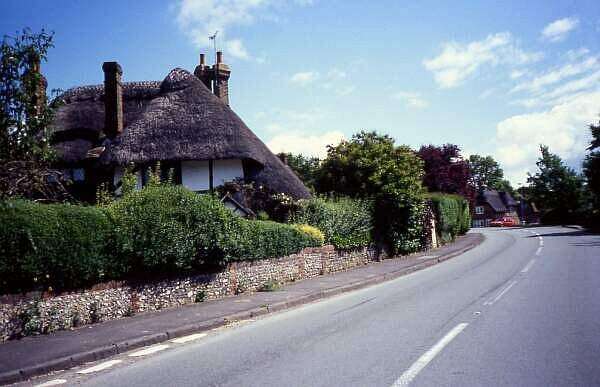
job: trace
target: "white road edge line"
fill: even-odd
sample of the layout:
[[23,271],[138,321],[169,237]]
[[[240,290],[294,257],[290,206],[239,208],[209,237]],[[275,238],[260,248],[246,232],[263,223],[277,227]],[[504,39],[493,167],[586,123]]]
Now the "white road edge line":
[[410,368],[403,373],[394,383],[391,387],[397,387],[408,386],[419,373],[459,334],[468,326],[468,323],[461,323],[456,326],[441,339],[430,349],[412,364]]
[[521,271],[521,273],[527,273],[535,263],[536,261],[536,259],[534,258],[529,261],[529,262]]
[[543,246],[542,246],[538,247],[538,248],[535,254],[536,256],[540,256]]
[[198,334],[193,334],[186,336],[181,337],[171,340],[171,342],[179,344],[183,344],[184,343],[202,338],[208,335],[205,333],[196,333]]
[[491,305],[498,301],[501,297],[511,289],[517,282],[518,281],[512,281],[512,282],[508,284],[505,288],[492,299],[489,300],[484,303],[484,305]]
[[53,379],[41,384],[35,385],[35,387],[46,387],[59,385],[67,383],[67,380],[65,379]]
[[95,372],[98,372],[113,366],[122,362],[122,360],[110,360],[101,363],[95,366],[78,371],[76,372],[79,374],[87,374]]
[[166,344],[161,344],[163,345],[158,345],[146,348],[128,355],[130,357],[137,357],[149,355],[166,349],[170,346]]

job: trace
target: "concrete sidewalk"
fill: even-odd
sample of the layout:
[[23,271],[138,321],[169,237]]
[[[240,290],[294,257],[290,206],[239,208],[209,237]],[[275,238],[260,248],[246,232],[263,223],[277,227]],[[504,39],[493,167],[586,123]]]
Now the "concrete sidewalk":
[[101,359],[136,348],[224,325],[233,320],[246,319],[303,304],[388,280],[422,269],[460,254],[480,244],[484,238],[480,233],[469,233],[453,243],[438,249],[410,256],[386,260],[343,272],[316,277],[285,285],[273,292],[260,292],[233,296],[222,299],[170,309],[140,314],[135,316],[82,327],[71,331],[63,331],[0,343],[0,385],[26,380],[31,377]]

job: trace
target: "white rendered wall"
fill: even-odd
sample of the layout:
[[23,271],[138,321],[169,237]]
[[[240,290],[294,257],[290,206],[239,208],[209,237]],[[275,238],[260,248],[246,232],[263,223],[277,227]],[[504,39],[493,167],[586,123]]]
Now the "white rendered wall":
[[235,180],[244,177],[243,171],[242,160],[236,159],[228,159],[226,160],[215,160],[213,163],[213,181],[214,187],[220,186],[226,182],[234,181]]
[[181,169],[182,185],[193,191],[202,191],[209,190],[209,161],[181,161]]

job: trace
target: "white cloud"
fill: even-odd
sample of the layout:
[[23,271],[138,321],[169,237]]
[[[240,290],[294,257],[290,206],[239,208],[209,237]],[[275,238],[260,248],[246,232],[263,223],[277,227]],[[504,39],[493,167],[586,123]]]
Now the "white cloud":
[[351,94],[354,92],[355,88],[354,86],[342,86],[335,89],[335,91],[336,95],[341,96],[346,96]]
[[513,70],[512,72],[511,70],[510,77],[512,79],[518,79],[522,77],[527,74],[527,72],[523,70]]
[[502,164],[507,176],[513,184],[524,183],[526,178],[526,171],[536,173],[535,162],[539,156],[539,144],[549,145],[550,151],[557,154],[566,160],[576,160],[581,158],[589,142],[589,135],[586,128],[590,123],[595,122],[600,111],[600,91],[581,94],[570,100],[556,105],[547,110],[526,114],[516,115],[504,120],[497,124],[495,140],[498,145],[494,157]]
[[337,68],[332,68],[328,73],[328,78],[334,80],[341,80],[347,78],[348,74],[344,71]]
[[538,93],[545,87],[559,82],[567,78],[584,73],[590,70],[596,69],[600,67],[598,62],[597,57],[591,57],[579,63],[569,63],[559,68],[535,77],[531,80],[520,84],[514,87],[511,91],[511,93],[522,91],[527,91],[531,93]]
[[327,154],[327,145],[336,145],[347,137],[340,131],[331,131],[316,135],[306,135],[299,132],[291,132],[283,134],[277,134],[268,141],[267,145],[273,153],[286,152],[290,152],[294,154],[302,154],[306,156],[324,158]]
[[513,65],[521,65],[541,59],[542,53],[529,53],[518,48],[510,33],[505,32],[488,35],[485,39],[464,44],[456,42],[448,42],[443,44],[442,53],[434,58],[423,62],[425,68],[434,73],[435,80],[441,88],[451,88],[460,85],[469,77],[475,74],[477,70],[485,66],[497,66],[502,64]]
[[577,98],[583,93],[584,93],[600,89],[600,69],[588,75],[568,82],[567,82],[550,91],[536,95],[532,98],[522,99],[513,102],[513,104],[530,108],[532,107],[554,105],[570,101]]
[[567,51],[567,58],[572,61],[578,60],[580,58],[589,54],[590,50],[584,47],[580,47],[582,48]]
[[542,37],[546,40],[553,42],[558,42],[564,40],[568,36],[569,32],[578,26],[579,22],[578,18],[574,17],[568,17],[561,19],[557,20],[547,25],[541,32]]
[[307,85],[315,81],[318,77],[318,73],[313,71],[307,71],[303,72],[294,73],[290,79],[291,82],[303,86]]
[[241,40],[237,39],[233,39],[226,42],[227,52],[232,56],[239,59],[249,59],[249,55]]
[[486,99],[487,99],[495,93],[495,89],[493,88],[489,88],[484,91],[479,95],[479,99],[485,100]]
[[227,54],[239,59],[250,59],[250,55],[239,38],[229,39],[228,35],[231,27],[249,26],[260,20],[272,20],[277,19],[269,12],[282,9],[281,5],[288,3],[302,6],[311,5],[313,1],[307,0],[297,0],[293,1],[287,0],[182,0],[176,6],[177,14],[176,21],[179,27],[198,48],[212,48],[212,42],[208,37],[218,31],[218,44],[227,50]]
[[355,87],[347,82],[348,74],[346,71],[334,67],[325,73],[321,74],[315,71],[306,71],[293,74],[290,78],[290,82],[302,86],[309,85],[319,79],[323,80],[317,85],[324,90],[330,91],[341,97],[346,96],[354,92]]
[[390,97],[394,100],[400,101],[404,103],[407,107],[415,109],[423,109],[429,106],[429,103],[424,99],[417,93],[402,91],[398,91],[400,92],[393,93]]

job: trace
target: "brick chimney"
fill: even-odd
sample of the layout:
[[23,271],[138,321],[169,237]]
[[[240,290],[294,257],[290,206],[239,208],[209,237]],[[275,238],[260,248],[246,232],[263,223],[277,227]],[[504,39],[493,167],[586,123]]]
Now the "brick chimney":
[[194,75],[199,78],[210,91],[212,91],[212,81],[214,78],[214,73],[209,66],[206,65],[205,58],[205,54],[201,53],[200,56],[200,64],[195,68]]
[[225,103],[229,106],[228,89],[228,80],[230,76],[231,72],[228,65],[223,63],[223,54],[220,50],[217,54],[217,63],[213,67],[216,77],[214,84],[214,94],[218,97]]
[[46,78],[41,73],[41,67],[39,55],[35,54],[30,57],[30,67],[29,74],[31,78],[28,87],[27,93],[32,97],[33,107],[32,111],[29,111],[27,114],[32,116],[41,114],[46,104],[46,92],[48,83]]
[[122,133],[124,125],[123,102],[123,97],[121,80],[122,72],[121,66],[116,62],[104,62],[102,68],[104,72],[104,81],[105,97],[104,101],[105,105],[105,126],[104,131],[107,137],[113,138],[119,134]]

